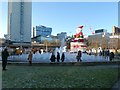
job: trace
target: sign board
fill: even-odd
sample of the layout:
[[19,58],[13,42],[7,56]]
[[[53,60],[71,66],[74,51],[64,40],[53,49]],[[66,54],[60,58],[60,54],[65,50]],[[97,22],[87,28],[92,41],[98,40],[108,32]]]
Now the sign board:
[[95,30],[95,33],[103,33],[104,31],[104,29],[98,29],[100,30]]
[[78,42],[72,42],[71,41],[70,46],[71,51],[76,52],[80,51],[79,50],[83,51],[86,50],[86,45],[84,43]]

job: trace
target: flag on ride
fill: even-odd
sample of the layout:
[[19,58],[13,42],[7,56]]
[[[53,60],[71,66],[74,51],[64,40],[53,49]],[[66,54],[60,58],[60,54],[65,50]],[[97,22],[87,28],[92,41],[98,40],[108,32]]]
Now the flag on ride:
[[84,27],[85,26],[81,26],[77,27],[82,29]]

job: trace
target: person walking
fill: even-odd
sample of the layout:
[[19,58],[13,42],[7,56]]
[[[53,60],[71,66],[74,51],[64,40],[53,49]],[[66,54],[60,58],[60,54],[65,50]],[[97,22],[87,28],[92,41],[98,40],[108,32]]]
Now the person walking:
[[52,61],[50,62],[55,62],[56,57],[55,56],[53,52],[50,59]]
[[9,51],[8,53],[7,48],[5,48],[3,52],[2,50],[2,66],[3,70],[6,70],[7,60],[7,59],[9,55]]
[[102,52],[102,56],[106,55],[105,54],[105,50],[103,48]]
[[112,51],[109,56],[110,61],[112,61],[114,58],[114,53]]
[[39,48],[39,52],[41,55],[41,50]]
[[110,53],[109,49],[107,49],[106,54],[107,55],[106,58],[109,62],[109,60]]
[[32,63],[32,59],[33,55],[31,51],[30,52],[28,56],[29,64],[31,67]]
[[79,49],[77,56],[76,55],[77,62],[81,61],[79,62],[83,61],[81,59],[82,53]]
[[102,55],[102,51],[100,51],[99,54],[100,57]]
[[64,62],[65,56],[64,52],[63,52],[61,57],[61,61]]
[[105,59],[107,59],[107,49],[105,49],[104,54]]
[[57,52],[57,62],[59,62],[60,58],[60,54],[61,53]]

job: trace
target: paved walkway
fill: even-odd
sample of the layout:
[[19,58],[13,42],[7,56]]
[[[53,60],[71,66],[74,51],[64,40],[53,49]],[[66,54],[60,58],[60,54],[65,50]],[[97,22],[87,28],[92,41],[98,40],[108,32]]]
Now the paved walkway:
[[113,85],[112,90],[120,90],[120,79]]
[[[54,66],[58,65],[56,66],[62,66],[60,65],[65,66],[103,66],[101,65],[105,66],[103,65],[110,66],[115,66],[119,67],[120,63],[120,61],[108,61],[100,62],[102,61],[99,61],[95,62],[58,62],[60,63],[56,62],[51,62],[53,63],[49,62],[46,63],[42,62],[33,62],[33,64],[31,65],[36,66],[52,66],[50,65]],[[12,62],[8,61],[8,65],[24,65],[22,66],[26,65],[29,65],[29,62]],[[2,63],[0,60],[0,65]]]

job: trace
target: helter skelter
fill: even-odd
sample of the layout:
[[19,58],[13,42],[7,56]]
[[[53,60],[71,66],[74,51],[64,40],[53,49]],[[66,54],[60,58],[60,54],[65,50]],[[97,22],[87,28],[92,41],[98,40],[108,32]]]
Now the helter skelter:
[[76,34],[71,37],[74,39],[71,40],[70,45],[70,49],[72,52],[76,52],[80,50],[83,51],[85,51],[87,46],[86,45],[86,40],[85,39],[82,31],[84,26],[79,26],[78,28],[77,26],[76,33]]

